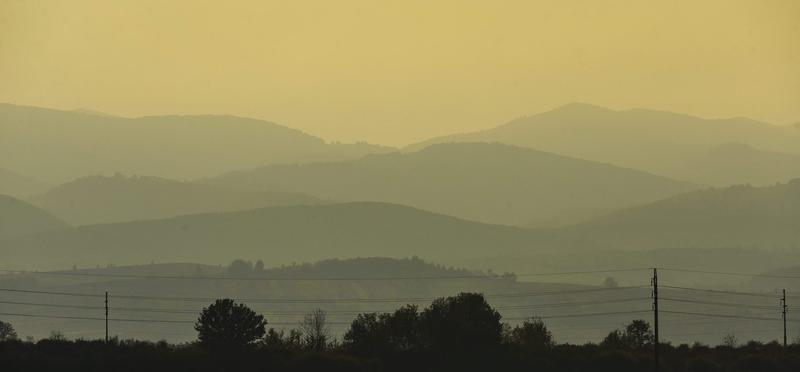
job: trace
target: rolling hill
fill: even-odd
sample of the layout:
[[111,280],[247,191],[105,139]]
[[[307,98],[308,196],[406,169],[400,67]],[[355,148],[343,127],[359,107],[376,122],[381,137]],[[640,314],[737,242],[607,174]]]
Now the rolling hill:
[[759,150],[742,143],[725,143],[711,148],[703,154],[699,155],[688,164],[681,173],[681,179],[689,179],[711,185],[732,185],[744,183],[750,183],[756,185],[769,185],[786,181],[794,177],[800,177],[800,155],[795,155]]
[[66,223],[51,215],[47,212],[20,200],[6,195],[0,195],[0,240],[30,234],[34,234],[48,231],[70,229]]
[[59,183],[89,174],[108,173],[142,174],[178,179],[188,179],[217,174],[235,169],[254,167],[272,163],[332,160],[355,158],[371,152],[386,152],[387,148],[366,144],[328,144],[321,139],[290,128],[265,121],[232,116],[208,115],[186,116],[153,116],[130,119],[89,113],[0,104],[0,165],[52,183]]
[[351,161],[269,166],[247,171],[229,173],[203,181],[217,186],[234,188],[296,191],[341,201],[375,201],[401,204],[476,221],[530,227],[555,226],[585,220],[620,208],[646,203],[693,189],[697,186],[629,169],[571,158],[509,145],[478,143],[436,144],[417,152],[374,155]]
[[17,173],[6,169],[0,168],[0,194],[13,196],[19,198],[24,198],[30,195],[40,193],[48,189],[49,185],[40,181]]
[[162,178],[137,176],[129,177],[119,175],[114,177],[96,176],[84,177],[58,186],[45,193],[31,198],[32,203],[52,213],[73,225],[81,225],[161,218],[208,212],[219,212],[285,205],[320,204],[321,200],[304,194],[283,192],[232,190],[194,183],[176,181]]
[[233,258],[262,259],[274,265],[336,257],[381,256],[394,257],[418,256],[433,259],[451,256],[477,257],[492,253],[536,250],[536,234],[528,230],[506,226],[481,224],[398,205],[375,203],[346,203],[326,205],[274,207],[234,212],[201,214],[154,220],[84,226],[71,230],[24,237],[4,242],[0,247],[0,260],[24,267],[59,268],[111,263],[128,264],[169,261],[210,263],[227,262]]
[[[750,183],[763,185],[798,177],[798,161],[800,154],[800,130],[791,126],[777,126],[744,118],[718,119],[706,119],[668,112],[639,109],[616,111],[597,106],[576,103],[538,114],[521,118],[488,130],[434,138],[408,147],[406,151],[415,151],[434,143],[459,142],[498,142],[528,147],[543,151],[613,164],[698,183],[712,182],[719,186],[743,183]],[[749,151],[737,151],[731,154],[714,149],[727,143],[745,144],[754,149]],[[753,164],[766,164],[769,171],[761,169]],[[779,164],[771,164],[767,160],[779,158]]]
[[646,205],[618,211],[586,223],[560,229],[559,234],[578,241],[602,242],[609,247],[627,249],[644,249],[690,247],[747,247],[800,250],[800,178],[786,183],[767,187],[735,186],[724,188],[715,188],[687,193]]

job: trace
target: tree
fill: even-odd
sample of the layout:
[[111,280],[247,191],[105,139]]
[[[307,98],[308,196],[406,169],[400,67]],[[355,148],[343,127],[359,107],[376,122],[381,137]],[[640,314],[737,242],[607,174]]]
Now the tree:
[[227,270],[230,275],[246,277],[251,275],[253,271],[253,266],[252,262],[246,261],[240,259],[236,259],[229,264]]
[[639,319],[637,320],[633,320],[630,324],[626,326],[624,336],[630,347],[635,348],[641,348],[646,345],[653,343],[654,339],[652,331],[648,322]]
[[603,283],[603,286],[607,288],[615,288],[619,287],[619,285],[617,281],[614,277],[606,277]]
[[306,315],[303,321],[300,325],[300,329],[303,335],[306,347],[310,350],[317,351],[324,351],[327,347],[330,334],[326,319],[326,313],[320,309],[317,309]]
[[254,269],[257,273],[261,273],[264,271],[265,265],[263,261],[263,260],[258,259],[254,267]]
[[351,324],[350,328],[344,336],[344,347],[358,354],[371,355],[384,355],[388,353],[407,351],[419,346],[419,314],[416,306],[407,305],[400,308],[393,313],[375,314],[377,313],[359,314]]
[[552,334],[547,328],[540,318],[532,318],[524,321],[522,324],[515,327],[511,330],[510,338],[510,342],[529,350],[539,350],[551,347],[555,344]]
[[605,337],[601,343],[601,346],[611,349],[621,349],[627,347],[624,337],[623,333],[618,329],[611,332]]
[[386,326],[377,313],[367,313],[363,314],[359,314],[352,322],[350,327],[343,337],[344,347],[358,354],[373,355],[383,354],[389,347],[386,335]]
[[296,329],[291,329],[287,335],[284,330],[277,331],[271,327],[267,332],[262,341],[264,346],[268,349],[287,351],[298,351],[302,350],[302,334]]
[[262,315],[257,314],[252,310],[243,304],[237,304],[231,299],[218,299],[208,307],[204,308],[195,324],[195,328],[198,332],[198,339],[202,345],[212,347],[242,347],[250,344],[264,336],[267,322]]
[[735,335],[733,334],[728,334],[723,338],[722,345],[729,348],[734,348],[738,345],[738,341]]
[[6,322],[0,321],[0,342],[4,341],[17,340],[18,338],[17,334],[11,324]]
[[629,349],[639,349],[654,342],[654,337],[650,327],[649,323],[640,319],[638,320],[634,320],[625,327],[624,331],[616,330],[613,331],[606,336],[602,342],[601,345],[608,348],[620,349],[624,348]]
[[481,294],[471,293],[462,293],[457,296],[437,299],[420,314],[419,327],[422,339],[423,347],[427,347],[440,352],[482,352],[498,348],[502,341],[502,327],[500,314],[489,305]]

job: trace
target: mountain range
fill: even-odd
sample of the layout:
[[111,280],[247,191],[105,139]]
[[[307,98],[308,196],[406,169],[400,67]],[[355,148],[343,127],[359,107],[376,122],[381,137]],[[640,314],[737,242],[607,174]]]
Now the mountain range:
[[0,241],[0,261],[15,265],[57,268],[92,265],[99,263],[127,264],[155,262],[225,262],[234,257],[261,259],[276,264],[318,260],[324,258],[370,256],[405,257],[413,255],[439,260],[452,255],[479,257],[492,250],[498,253],[534,249],[535,235],[529,230],[506,226],[481,224],[399,205],[360,202],[343,204],[273,207],[233,212],[198,214],[162,219],[83,226]]
[[351,144],[328,143],[317,137],[267,121],[224,115],[175,115],[126,118],[75,111],[66,111],[6,104],[0,104],[0,166],[51,183],[59,183],[90,174],[115,173],[149,175],[183,180],[217,174],[236,169],[250,168],[272,163],[336,160],[356,158],[368,153],[389,151],[390,148],[363,143]]
[[694,189],[699,186],[634,170],[552,154],[520,147],[493,143],[451,143],[433,145],[415,152],[372,155],[348,161],[266,166],[248,171],[233,172],[202,181],[220,187],[256,190],[280,190],[300,192],[340,201],[375,201],[401,204],[480,222],[532,227],[558,226],[588,219],[617,209],[646,203]]
[[[721,186],[742,183],[765,185],[800,177],[800,131],[797,126],[777,126],[745,118],[706,119],[663,111],[637,109],[618,111],[587,104],[575,103],[534,115],[519,118],[491,129],[433,138],[407,147],[405,151],[415,151],[435,143],[456,142],[501,142],[583,159],[606,162],[691,182]],[[745,146],[726,146],[731,143]]]
[[33,194],[43,192],[51,186],[46,183],[17,173],[7,169],[0,168],[0,194],[23,198]]
[[[231,258],[262,259],[275,265],[337,257],[361,257],[370,256],[407,257],[412,255],[444,262],[472,263],[511,270],[534,266],[538,269],[574,267],[585,260],[594,265],[652,264],[650,256],[631,261],[640,252],[662,252],[660,262],[670,262],[670,256],[681,250],[696,250],[690,256],[717,248],[715,256],[748,257],[750,266],[764,268],[773,266],[777,252],[789,256],[800,248],[800,180],[768,187],[737,186],[691,192],[646,205],[618,211],[585,223],[553,229],[529,229],[473,222],[399,205],[367,202],[297,206],[270,207],[244,211],[199,214],[160,219],[57,229],[61,224],[39,229],[39,234],[0,238],[0,260],[24,267],[69,267],[111,263],[122,264],[174,261],[207,263],[225,261]],[[732,253],[742,249],[763,251],[762,256]],[[38,216],[49,222],[52,217],[41,211]]]
[[95,176],[83,177],[58,186],[45,193],[28,198],[32,203],[48,211],[73,225],[82,225],[162,218],[208,212],[221,212],[252,209],[270,206],[320,204],[322,200],[304,194],[287,192],[232,190],[196,183],[178,181],[155,177],[117,175],[113,177],[103,176]]
[[609,247],[625,249],[699,247],[754,247],[797,251],[800,247],[800,178],[789,182],[768,187],[757,187],[743,185],[694,191],[645,205],[618,211],[591,221],[560,229],[558,234],[580,241],[602,242]]
[[69,229],[69,225],[43,210],[18,199],[5,195],[0,195],[0,241],[6,238],[36,234],[48,231]]

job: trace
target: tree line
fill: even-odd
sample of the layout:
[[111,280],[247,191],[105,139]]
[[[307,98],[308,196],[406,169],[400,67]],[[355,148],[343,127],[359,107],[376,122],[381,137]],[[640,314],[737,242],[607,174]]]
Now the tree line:
[[[68,340],[58,335],[35,342],[19,340],[11,324],[0,321],[0,365],[4,371],[61,370],[98,371],[102,370],[135,371],[146,369],[154,371],[190,370],[205,371],[457,371],[526,370],[543,371],[652,371],[653,332],[647,320],[635,319],[622,328],[611,331],[600,343],[579,345],[558,344],[544,322],[535,316],[513,327],[502,321],[499,312],[490,306],[480,293],[462,293],[455,296],[439,298],[423,309],[413,305],[405,305],[390,313],[364,313],[357,316],[340,340],[331,336],[324,311],[317,310],[307,315],[297,328],[286,330],[270,329],[268,320],[245,305],[230,299],[219,299],[203,309],[194,326],[198,334],[197,341],[178,345],[131,340]],[[752,341],[743,345],[733,342],[713,347],[702,345],[662,345],[662,371],[800,371],[800,344],[785,348],[776,342],[765,344]]]

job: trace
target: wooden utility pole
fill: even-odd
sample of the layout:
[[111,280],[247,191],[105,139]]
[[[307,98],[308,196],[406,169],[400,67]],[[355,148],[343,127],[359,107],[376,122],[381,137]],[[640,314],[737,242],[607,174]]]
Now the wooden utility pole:
[[787,308],[786,295],[786,291],[787,290],[783,289],[782,294],[781,304],[782,310],[783,332],[783,346],[787,348]]
[[108,293],[106,290],[105,295],[105,342],[108,343],[109,336],[108,329]]
[[657,268],[653,268],[652,283],[653,312],[654,326],[654,371],[658,372],[660,367],[659,362],[659,324],[658,301],[658,283]]

